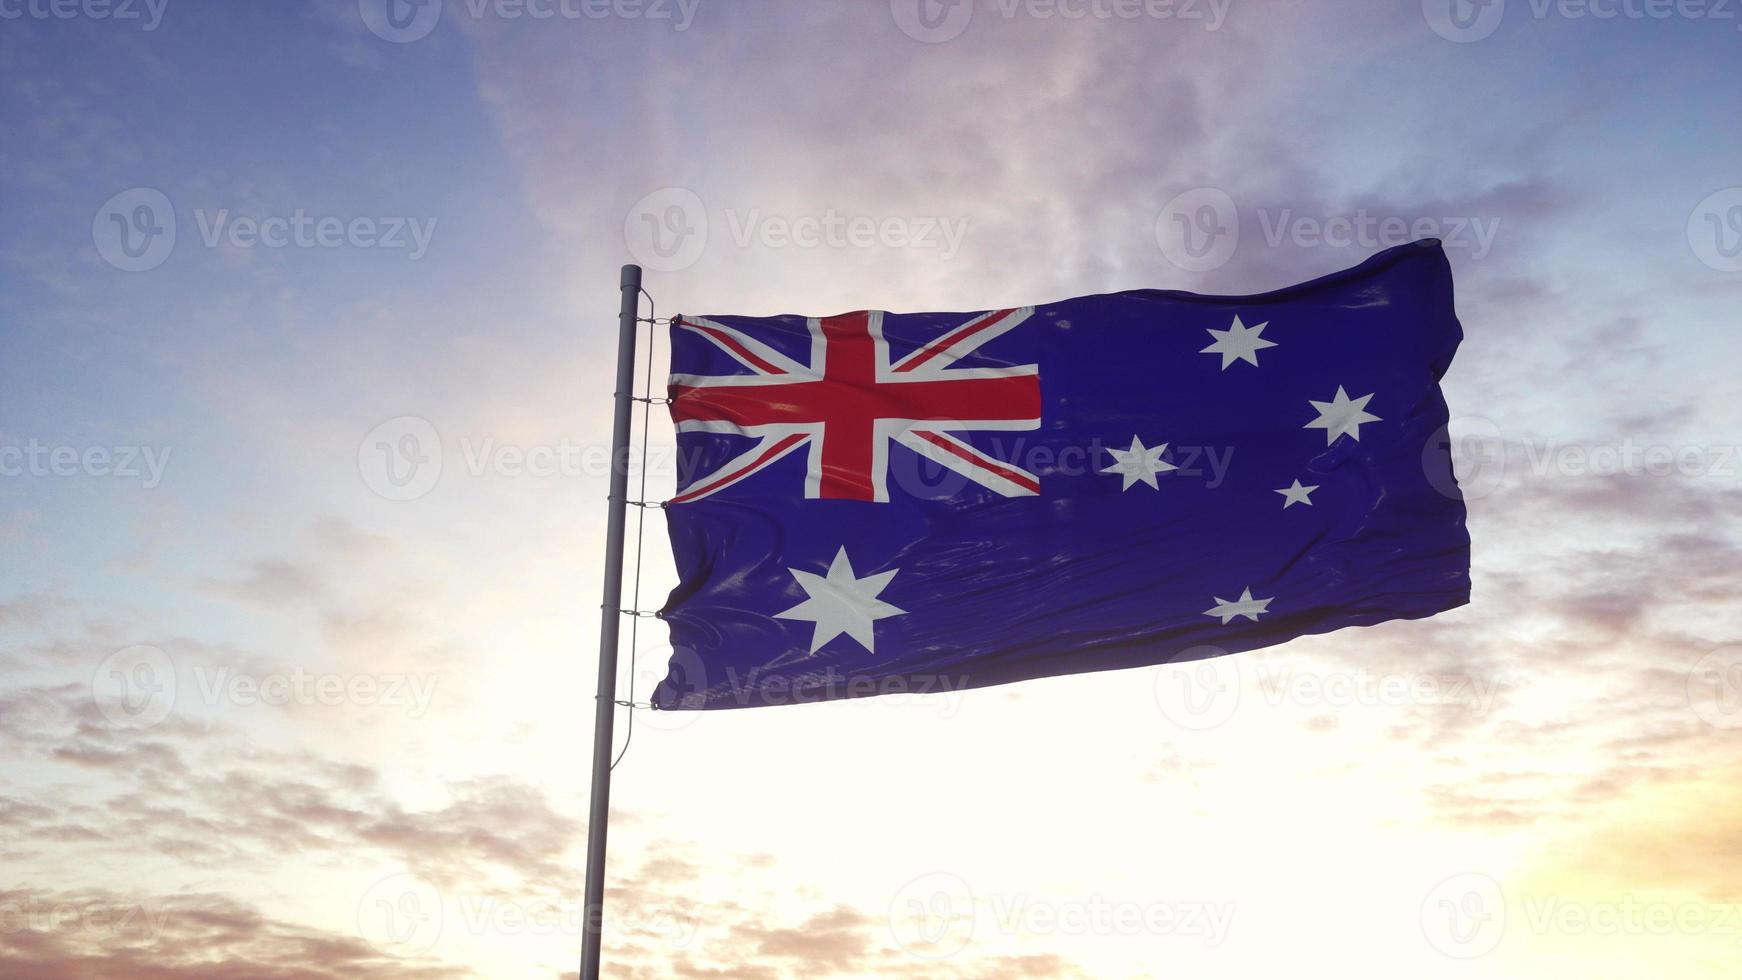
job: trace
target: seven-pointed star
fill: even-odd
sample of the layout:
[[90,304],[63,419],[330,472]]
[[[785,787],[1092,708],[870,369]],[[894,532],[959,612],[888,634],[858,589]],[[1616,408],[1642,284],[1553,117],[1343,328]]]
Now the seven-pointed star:
[[1304,428],[1323,428],[1326,432],[1327,446],[1334,442],[1339,436],[1346,433],[1358,442],[1360,437],[1359,426],[1365,422],[1380,421],[1380,417],[1364,411],[1368,401],[1373,397],[1372,393],[1353,399],[1349,398],[1343,387],[1339,386],[1332,402],[1308,401],[1319,414],[1318,418],[1305,424]]
[[1274,491],[1285,496],[1284,510],[1296,503],[1301,503],[1311,506],[1310,493],[1318,489],[1318,485],[1304,486],[1295,478],[1291,487]]
[[1237,314],[1230,328],[1225,331],[1206,328],[1215,341],[1199,353],[1221,354],[1221,369],[1225,370],[1236,361],[1245,361],[1255,366],[1259,364],[1256,354],[1257,350],[1278,346],[1274,342],[1262,339],[1260,333],[1268,325],[1268,321],[1249,328],[1243,325]]
[[1122,492],[1140,481],[1154,488],[1159,489],[1156,479],[1156,473],[1177,469],[1176,466],[1161,459],[1161,455],[1167,448],[1167,442],[1152,448],[1144,446],[1139,436],[1134,435],[1130,449],[1123,450],[1107,446],[1107,450],[1114,458],[1116,462],[1098,472],[1109,474],[1116,473],[1123,477]]
[[877,598],[900,569],[895,569],[860,578],[856,576],[843,546],[836,555],[825,576],[794,568],[788,569],[808,595],[806,600],[775,616],[779,618],[809,621],[815,624],[810,650],[813,654],[830,640],[844,633],[860,643],[869,652],[874,653],[874,622],[881,619],[905,614],[905,611]]
[[1259,615],[1268,612],[1267,606],[1275,597],[1256,599],[1252,596],[1251,589],[1245,588],[1239,600],[1231,602],[1213,595],[1216,605],[1203,614],[1220,618],[1224,626],[1237,617],[1244,616],[1256,623]]

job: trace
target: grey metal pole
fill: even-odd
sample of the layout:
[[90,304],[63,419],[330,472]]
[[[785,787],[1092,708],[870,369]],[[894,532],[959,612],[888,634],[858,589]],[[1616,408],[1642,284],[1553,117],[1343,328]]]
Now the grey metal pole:
[[621,268],[618,353],[612,438],[611,471],[596,704],[586,866],[583,946],[579,980],[597,980],[600,974],[601,931],[606,862],[611,756],[613,737],[619,626],[622,615],[622,576],[628,484],[628,465],[637,323],[643,269],[633,264]]

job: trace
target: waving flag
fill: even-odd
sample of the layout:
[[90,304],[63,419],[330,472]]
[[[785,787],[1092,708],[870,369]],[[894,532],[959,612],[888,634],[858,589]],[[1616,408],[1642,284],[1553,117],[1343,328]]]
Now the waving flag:
[[1437,385],[1461,340],[1448,265],[1437,241],[1389,249],[1353,269],[1273,293],[1223,297],[1147,289],[981,313],[673,318],[670,400],[680,448],[680,491],[666,509],[680,583],[663,609],[676,653],[652,701],[660,709],[728,708],[943,690],[1221,655],[1351,626],[1432,615],[1468,602],[1469,541],[1445,435],[1447,410]]

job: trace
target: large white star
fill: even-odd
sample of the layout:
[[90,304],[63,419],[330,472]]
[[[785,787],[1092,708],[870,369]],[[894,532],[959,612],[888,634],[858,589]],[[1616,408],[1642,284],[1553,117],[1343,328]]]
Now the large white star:
[[1250,588],[1245,588],[1239,600],[1231,602],[1222,598],[1213,596],[1216,605],[1203,613],[1208,616],[1220,617],[1222,624],[1226,625],[1237,617],[1243,616],[1256,623],[1259,615],[1268,612],[1267,607],[1274,597],[1259,599],[1253,597]]
[[1242,324],[1240,317],[1236,315],[1229,330],[1223,331],[1206,328],[1215,340],[1211,345],[1203,349],[1200,353],[1220,354],[1222,358],[1221,369],[1225,370],[1236,361],[1244,361],[1258,367],[1257,350],[1278,346],[1274,342],[1262,339],[1260,335],[1268,321],[1249,328]]
[[788,569],[808,595],[806,600],[776,616],[780,618],[809,621],[815,624],[810,650],[813,654],[830,640],[844,633],[860,643],[869,652],[874,652],[874,623],[881,619],[905,614],[905,611],[877,598],[900,569],[895,569],[860,578],[856,576],[843,546],[833,560],[825,576],[795,568]]
[[1304,428],[1323,428],[1326,432],[1327,446],[1334,442],[1341,434],[1347,434],[1358,441],[1360,437],[1359,426],[1365,422],[1380,421],[1380,417],[1364,411],[1368,401],[1373,397],[1372,393],[1353,399],[1349,398],[1343,387],[1339,386],[1332,402],[1308,401],[1320,416],[1306,424]]
[[1311,506],[1310,494],[1317,489],[1319,485],[1303,486],[1298,479],[1294,479],[1291,487],[1274,491],[1285,496],[1284,510],[1296,503],[1300,503]]
[[1122,492],[1140,481],[1154,488],[1159,489],[1156,479],[1156,473],[1177,469],[1176,466],[1161,459],[1161,454],[1168,448],[1166,443],[1152,448],[1144,446],[1139,436],[1134,435],[1130,449],[1123,450],[1107,446],[1107,450],[1114,458],[1116,462],[1098,472],[1110,474],[1117,473],[1123,477]]

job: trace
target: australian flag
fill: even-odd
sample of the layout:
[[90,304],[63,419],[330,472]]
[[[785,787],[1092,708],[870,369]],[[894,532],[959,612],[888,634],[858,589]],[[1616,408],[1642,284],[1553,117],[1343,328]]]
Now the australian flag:
[[1461,339],[1448,263],[1437,240],[1392,248],[1349,270],[1273,292],[1231,297],[1145,289],[979,313],[856,312],[824,317],[673,317],[669,400],[679,444],[679,492],[666,508],[679,583],[662,610],[675,655],[652,700],[657,709],[715,709],[961,688],[1223,655],[1344,628],[1429,616],[1469,601],[1469,547],[1463,502],[1453,476],[1440,381]]

